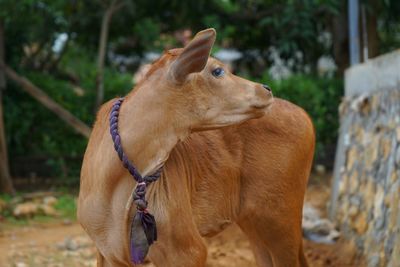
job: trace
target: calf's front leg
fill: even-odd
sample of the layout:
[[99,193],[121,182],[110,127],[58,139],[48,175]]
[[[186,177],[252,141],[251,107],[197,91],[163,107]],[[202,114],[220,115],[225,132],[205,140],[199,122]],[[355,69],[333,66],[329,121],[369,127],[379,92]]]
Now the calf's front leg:
[[158,234],[158,241],[153,244],[150,248],[149,255],[150,260],[158,267],[204,267],[207,256],[207,250],[203,239],[198,231],[189,205],[190,201],[181,201],[180,205],[168,204],[164,206],[165,211],[158,213],[156,211],[160,209],[155,208],[155,214],[157,222]]
[[[158,241],[151,246],[149,252],[149,259],[158,267],[204,267],[207,256],[207,250],[204,241],[197,228],[192,211],[189,197],[183,188],[176,189],[171,186],[169,190],[174,193],[175,198],[169,197],[162,198],[157,201],[150,203],[150,207],[153,211],[157,222],[158,236]],[[163,195],[158,191],[158,197]],[[179,195],[177,192],[181,192]],[[180,183],[178,186],[181,187]]]
[[192,236],[192,234],[185,229],[181,229],[180,233],[175,235],[180,235],[181,238],[175,238],[178,236],[170,236],[166,242],[158,242],[153,245],[150,250],[149,256],[151,261],[158,267],[204,267],[206,262],[207,254],[207,250],[205,244],[200,236]]

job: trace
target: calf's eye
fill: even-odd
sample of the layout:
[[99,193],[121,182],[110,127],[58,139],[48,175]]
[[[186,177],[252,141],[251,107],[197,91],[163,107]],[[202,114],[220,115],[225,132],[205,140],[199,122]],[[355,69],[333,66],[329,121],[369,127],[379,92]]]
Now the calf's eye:
[[215,77],[222,77],[225,73],[224,69],[219,67],[217,68],[212,71],[212,75]]

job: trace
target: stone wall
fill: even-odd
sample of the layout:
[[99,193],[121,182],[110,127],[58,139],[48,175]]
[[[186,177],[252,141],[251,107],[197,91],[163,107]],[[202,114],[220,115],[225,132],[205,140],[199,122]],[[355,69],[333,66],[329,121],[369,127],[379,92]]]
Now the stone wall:
[[341,125],[339,142],[335,165],[332,199],[330,205],[330,218],[337,222],[344,237],[353,241],[366,258],[368,266],[373,267],[377,266],[400,267],[400,261],[400,51],[396,51],[350,69],[346,74],[346,95],[340,107]]

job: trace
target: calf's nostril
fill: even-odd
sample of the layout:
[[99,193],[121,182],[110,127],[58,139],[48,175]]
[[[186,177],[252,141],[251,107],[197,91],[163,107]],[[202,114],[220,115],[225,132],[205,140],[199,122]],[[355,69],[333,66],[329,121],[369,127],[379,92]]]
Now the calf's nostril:
[[270,92],[273,91],[271,89],[268,85],[264,84],[263,83],[263,87]]

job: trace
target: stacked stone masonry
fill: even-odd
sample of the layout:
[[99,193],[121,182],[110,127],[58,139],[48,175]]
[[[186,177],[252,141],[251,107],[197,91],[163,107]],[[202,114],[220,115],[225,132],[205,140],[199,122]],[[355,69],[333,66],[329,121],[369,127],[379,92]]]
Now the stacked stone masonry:
[[[334,217],[345,237],[353,242],[365,256],[368,267],[376,267],[381,266],[400,267],[400,79],[390,88],[370,91],[363,94],[347,95],[340,108],[341,118],[342,152],[344,159],[341,166],[337,168],[339,175],[336,175],[336,197],[332,201],[336,201]],[[400,64],[400,52],[397,50],[397,56]],[[400,73],[400,68],[396,70]]]

